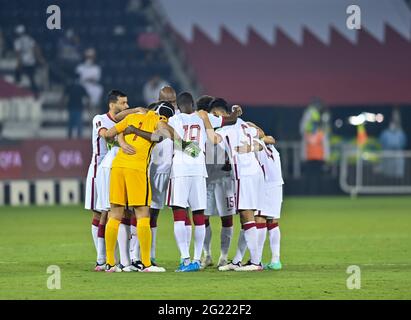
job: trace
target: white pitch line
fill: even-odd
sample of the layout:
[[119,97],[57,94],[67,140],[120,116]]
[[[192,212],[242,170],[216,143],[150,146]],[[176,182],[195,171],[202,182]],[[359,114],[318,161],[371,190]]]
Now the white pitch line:
[[398,264],[389,263],[385,264],[357,264],[360,266],[411,266],[411,264]]

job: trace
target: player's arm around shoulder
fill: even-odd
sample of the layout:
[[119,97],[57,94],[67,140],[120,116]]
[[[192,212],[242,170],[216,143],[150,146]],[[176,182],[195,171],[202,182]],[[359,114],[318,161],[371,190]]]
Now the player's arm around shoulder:
[[223,116],[222,126],[232,125],[236,123],[239,116],[240,117],[242,114],[242,107],[238,105],[234,105],[233,107],[232,105],[232,110],[231,114],[227,116]]
[[117,114],[114,117],[116,121],[121,121],[127,116],[131,114],[146,114],[148,111],[149,110],[143,107],[136,107],[134,108],[130,108],[120,112]]
[[106,139],[113,139],[117,134],[122,133],[123,133],[128,126],[130,121],[133,119],[134,114],[127,115],[124,119],[117,123],[112,127],[104,132],[104,136],[102,136]]
[[265,144],[270,145],[270,144],[273,145],[276,143],[276,139],[272,136],[265,136],[261,139],[263,140]]
[[208,139],[214,144],[218,144],[222,141],[222,137],[217,133],[215,131],[211,123],[209,118],[209,114],[205,111],[203,110],[199,110],[201,111],[197,111],[197,115],[201,118],[205,126],[206,131]]
[[175,132],[174,128],[167,123],[167,119],[163,117],[160,117],[160,118],[156,125],[155,131],[154,133],[164,138],[169,138],[172,140],[181,140],[181,137]]

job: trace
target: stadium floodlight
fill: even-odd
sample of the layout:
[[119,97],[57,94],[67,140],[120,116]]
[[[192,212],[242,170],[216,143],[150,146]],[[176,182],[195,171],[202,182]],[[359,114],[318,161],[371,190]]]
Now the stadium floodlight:
[[366,122],[371,122],[371,123],[375,122],[379,123],[383,122],[384,118],[384,116],[380,113],[376,114],[372,113],[364,112],[356,116],[350,116],[349,118],[349,122],[351,125],[358,126],[363,124]]
[[376,115],[376,122],[378,123],[382,123],[384,121],[384,117],[383,114],[379,113]]
[[363,124],[366,120],[366,118],[364,114],[362,113],[357,116],[350,116],[349,119],[349,123],[352,125],[357,126]]

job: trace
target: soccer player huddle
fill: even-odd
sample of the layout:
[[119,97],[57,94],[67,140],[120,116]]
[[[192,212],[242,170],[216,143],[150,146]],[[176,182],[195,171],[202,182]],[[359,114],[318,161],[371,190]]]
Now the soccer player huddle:
[[[259,271],[265,269],[278,270],[282,268],[280,260],[280,232],[278,224],[281,212],[283,183],[279,153],[274,146],[275,140],[255,124],[241,119],[242,109],[238,104],[230,107],[224,99],[204,95],[195,102],[190,92],[182,92],[177,97],[173,88],[167,86],[160,89],[158,102],[154,102],[146,108],[129,108],[126,94],[114,89],[108,95],[109,112],[93,117],[92,143],[93,153],[87,177],[85,207],[93,212],[92,233],[97,254],[96,271],[117,272],[165,272],[164,268],[158,265],[156,258],[157,230],[157,221],[160,210],[167,206],[172,209],[174,220],[174,235],[180,254],[180,261],[176,271],[181,272],[197,271],[212,266],[210,216],[217,215],[221,218],[221,251],[217,266],[219,271]],[[233,259],[229,260],[228,253],[233,235],[233,217],[236,213],[240,215],[241,226],[236,253]],[[271,262],[263,266],[261,257],[268,232],[271,251]],[[194,254],[189,254],[193,230],[194,236]],[[242,263],[247,248],[250,253],[249,262]]]

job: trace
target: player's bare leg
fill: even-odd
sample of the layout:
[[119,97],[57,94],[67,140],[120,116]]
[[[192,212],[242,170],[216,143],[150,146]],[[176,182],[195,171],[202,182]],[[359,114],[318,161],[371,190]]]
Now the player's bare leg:
[[96,264],[95,271],[103,271],[105,270],[106,258],[105,237],[105,230],[107,219],[108,212],[106,211],[102,211],[100,217],[98,228],[97,249],[97,260]]
[[266,269],[279,270],[283,267],[280,261],[280,245],[281,235],[279,225],[279,219],[269,219],[271,220],[267,220],[267,227],[269,236],[270,246],[272,254],[271,263],[269,263],[266,267]]
[[151,265],[151,252],[150,254],[151,249],[152,237],[150,226],[150,214],[148,206],[140,206],[135,208],[135,214],[137,221],[137,236],[140,244],[141,260],[144,266],[143,272],[163,272],[166,270],[163,268]]

